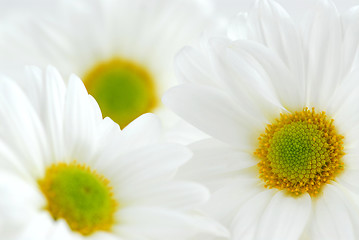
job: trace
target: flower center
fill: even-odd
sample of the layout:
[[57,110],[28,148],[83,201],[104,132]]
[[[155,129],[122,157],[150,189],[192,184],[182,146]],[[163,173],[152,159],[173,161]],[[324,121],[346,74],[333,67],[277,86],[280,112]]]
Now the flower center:
[[89,235],[97,231],[109,231],[114,223],[114,214],[119,204],[114,200],[112,191],[109,185],[109,181],[102,176],[91,170],[89,167],[72,162],[71,164],[63,163],[54,164],[47,168],[44,178],[38,181],[39,186],[47,201],[46,211],[47,209],[54,219],[63,219],[67,222],[71,229],[84,235]]
[[116,58],[109,61],[100,63],[91,69],[84,77],[84,83],[88,91],[97,101],[102,111],[104,117],[109,116],[122,127],[124,127],[139,116],[145,113],[150,112],[157,106],[158,98],[155,88],[153,79],[147,70],[140,66],[132,62],[118,58]]
[[275,120],[275,123],[267,125],[265,132],[259,138],[259,147],[254,154],[261,160],[258,164],[259,170],[259,176],[265,183],[265,187],[270,188],[277,188],[281,190],[285,190],[295,195],[299,195],[307,192],[312,196],[317,196],[323,186],[330,181],[335,179],[338,174],[343,171],[344,165],[341,158],[344,154],[343,149],[343,136],[338,134],[333,123],[333,119],[328,120],[325,112],[316,113],[313,107],[311,111],[306,108],[303,111],[292,114],[281,114],[280,118]]

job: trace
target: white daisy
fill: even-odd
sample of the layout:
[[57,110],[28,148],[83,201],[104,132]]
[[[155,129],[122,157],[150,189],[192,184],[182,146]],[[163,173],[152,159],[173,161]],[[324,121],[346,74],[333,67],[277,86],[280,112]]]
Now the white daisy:
[[173,124],[173,116],[162,106],[160,99],[164,91],[175,83],[173,76],[172,61],[176,52],[193,38],[199,36],[204,27],[211,23],[211,8],[207,1],[199,0],[82,0],[78,1],[62,1],[63,7],[52,13],[52,18],[26,19],[18,24],[10,24],[3,26],[1,45],[2,59],[2,69],[12,75],[24,64],[44,67],[51,64],[58,68],[61,75],[66,77],[73,72],[82,78],[88,91],[98,102],[104,116],[109,116],[122,127],[144,113],[151,112],[158,114],[165,123]]
[[209,39],[207,48],[202,49],[186,48],[177,57],[177,65],[180,78],[187,83],[169,90],[163,101],[186,120],[214,138],[191,144],[195,158],[182,169],[181,176],[190,179],[196,179],[206,184],[213,192],[213,197],[206,207],[207,211],[231,229],[233,239],[273,239],[277,240],[308,239],[359,239],[359,233],[359,163],[358,159],[359,149],[359,104],[359,7],[353,8],[339,17],[334,5],[328,0],[318,1],[300,26],[296,25],[286,11],[273,1],[262,0],[257,2],[254,8],[246,14],[240,14],[229,30],[230,37],[238,40],[220,39]]
[[187,161],[192,155],[188,149],[180,145],[162,142],[159,120],[153,114],[145,114],[128,125],[123,131],[109,118],[102,119],[101,112],[95,100],[88,94],[81,80],[73,74],[70,78],[67,87],[57,71],[49,67],[44,74],[38,69],[29,69],[29,87],[25,92],[12,81],[1,78],[0,85],[0,173],[0,238],[10,240],[99,239],[103,240],[126,239],[168,239],[168,235],[176,239],[185,239],[199,233],[226,235],[226,230],[214,222],[195,212],[195,208],[208,199],[208,191],[200,185],[190,182],[172,180],[177,168]]

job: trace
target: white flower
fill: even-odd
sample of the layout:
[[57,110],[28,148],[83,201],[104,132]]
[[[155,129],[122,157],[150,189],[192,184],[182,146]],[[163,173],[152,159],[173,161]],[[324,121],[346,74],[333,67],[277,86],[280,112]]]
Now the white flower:
[[304,239],[359,239],[359,206],[358,202],[359,176],[358,163],[359,145],[359,80],[359,7],[352,8],[340,17],[331,1],[316,1],[312,11],[298,27],[282,7],[272,1],[262,0],[248,13],[240,14],[228,30],[233,40],[217,38],[209,39],[207,48],[202,49],[186,48],[177,57],[177,66],[180,78],[187,83],[171,89],[165,94],[164,102],[187,121],[214,137],[192,144],[195,158],[180,171],[182,177],[199,180],[213,190],[213,196],[204,209],[231,229],[233,239],[281,240]]
[[95,100],[88,94],[81,80],[73,74],[70,78],[67,87],[57,71],[50,67],[43,73],[38,69],[30,69],[27,81],[31,82],[25,92],[13,81],[2,77],[0,83],[0,171],[0,238],[10,240],[99,239],[103,240],[126,239],[168,239],[168,235],[176,239],[184,239],[198,233],[226,235],[226,231],[220,226],[198,213],[194,210],[208,198],[208,191],[200,185],[190,182],[172,180],[177,168],[186,162],[192,155],[188,149],[178,144],[165,143],[161,139],[161,127],[157,118],[151,114],[146,114],[135,120],[121,131],[116,123],[108,118],[102,119],[101,112]]
[[24,64],[44,67],[50,64],[59,69],[61,75],[66,77],[73,72],[82,78],[89,93],[97,100],[104,115],[110,117],[123,128],[134,119],[144,113],[151,112],[156,113],[170,127],[176,119],[161,103],[160,99],[165,90],[175,84],[172,63],[174,55],[182,47],[200,34],[204,27],[212,23],[211,12],[211,7],[206,1],[198,0],[82,0],[78,1],[63,1],[62,7],[50,12],[52,18],[24,19],[25,21],[18,20],[19,24],[11,24],[5,25],[1,35],[1,60],[2,70],[20,80],[22,75],[17,74]]

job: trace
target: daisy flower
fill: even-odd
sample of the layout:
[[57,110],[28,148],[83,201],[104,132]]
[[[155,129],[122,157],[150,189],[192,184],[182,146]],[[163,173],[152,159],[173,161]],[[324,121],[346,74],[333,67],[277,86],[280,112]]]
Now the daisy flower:
[[26,92],[12,81],[2,77],[0,83],[1,122],[0,127],[0,239],[15,240],[46,240],[65,239],[69,240],[92,239],[110,240],[123,239],[166,239],[170,236],[175,239],[185,239],[199,233],[226,235],[226,230],[218,224],[206,218],[195,209],[208,198],[208,191],[201,185],[185,181],[174,181],[173,177],[178,167],[185,163],[193,155],[186,147],[172,143],[166,143],[161,140],[161,128],[158,119],[152,114],[145,114],[128,125],[123,131],[109,118],[102,119],[101,112],[96,102],[87,92],[81,80],[73,74],[70,78],[67,87],[57,71],[50,67],[44,73],[38,69],[29,69],[28,79],[30,83]]
[[70,73],[74,73],[81,77],[88,91],[97,101],[104,115],[109,117],[119,124],[122,128],[140,115],[150,112],[155,113],[166,123],[175,121],[173,115],[162,106],[160,99],[165,90],[174,84],[172,61],[176,52],[193,38],[199,35],[203,28],[212,22],[211,9],[207,1],[199,0],[91,0],[69,1],[62,0],[62,5],[47,18],[43,16],[36,19],[26,19],[17,24],[13,23],[3,26],[2,47],[3,70],[10,74],[14,74],[25,65],[35,65],[44,67],[51,63],[59,70],[61,75],[67,77]]
[[274,1],[260,0],[250,12],[239,14],[228,30],[231,39],[211,38],[203,49],[188,47],[182,50],[176,60],[179,76],[186,83],[170,90],[164,95],[164,102],[183,118],[213,137],[191,144],[195,158],[181,169],[180,175],[189,179],[196,179],[209,187],[214,194],[205,208],[209,213],[231,229],[233,239],[274,239],[278,240],[311,239],[359,239],[359,233],[359,170],[358,166],[359,143],[357,137],[359,133],[359,61],[359,8],[355,7],[340,16],[330,0],[313,1],[313,9],[300,24],[296,24],[283,8]]

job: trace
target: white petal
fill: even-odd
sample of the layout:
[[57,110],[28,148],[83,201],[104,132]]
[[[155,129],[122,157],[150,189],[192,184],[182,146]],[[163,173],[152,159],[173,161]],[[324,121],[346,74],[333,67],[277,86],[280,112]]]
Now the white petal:
[[175,62],[177,76],[180,81],[184,83],[190,83],[192,82],[206,84],[211,83],[215,83],[214,77],[210,69],[210,63],[206,57],[206,56],[196,49],[189,47],[185,47],[176,55]]
[[344,81],[336,90],[335,94],[331,97],[331,101],[327,103],[328,105],[327,111],[329,116],[333,118],[335,121],[334,123],[339,133],[345,136],[344,142],[346,148],[351,148],[356,147],[359,142],[356,134],[359,129],[359,107],[357,104],[359,100],[359,86],[358,82],[359,74],[359,68],[352,71],[344,80]]
[[[287,86],[291,79],[287,68],[275,54],[271,52],[266,48],[259,44],[252,42],[241,40],[242,41],[231,42],[225,39],[219,38],[214,38],[210,40],[213,62],[213,67],[216,71],[218,80],[217,84],[226,91],[231,94],[233,98],[238,100],[238,105],[242,109],[260,120],[265,121],[266,117],[270,119],[280,108],[281,104],[279,103],[283,94],[287,95],[289,93],[283,93],[278,96],[272,84],[273,80],[280,81],[285,78],[285,86],[290,90]],[[289,104],[289,99],[285,99],[285,104]]]
[[28,223],[33,216],[45,206],[45,200],[42,195],[39,191],[37,185],[33,182],[29,182],[15,175],[0,171],[0,190],[1,194],[0,203],[0,219],[13,226],[22,225],[20,224]]
[[[265,106],[270,109],[266,111],[276,112],[275,107],[280,108],[278,107],[282,106],[289,110],[301,108],[305,103],[304,80],[299,78],[289,69],[279,57],[277,53],[266,47],[257,43],[244,40],[233,42],[233,49],[238,56],[243,59],[244,66],[240,67],[237,63],[236,73],[243,79],[242,81],[247,84],[249,90],[256,98],[259,103],[262,104],[261,111],[266,112]],[[236,89],[241,89],[238,85]],[[261,94],[263,95],[261,100]]]
[[283,239],[292,240],[299,239],[309,219],[311,212],[311,199],[309,194],[303,194],[302,196],[294,198],[294,197],[286,195],[283,191],[279,191],[281,192],[276,193],[264,211],[259,223],[258,228],[255,239]]
[[6,139],[0,139],[0,167],[3,171],[7,171],[10,173],[14,173],[30,181],[32,181],[34,178],[31,174],[28,169],[28,165],[24,164],[23,159],[23,158],[16,153],[9,145],[10,144],[6,142]]
[[349,165],[348,167],[347,165],[345,171],[335,180],[338,182],[342,185],[349,189],[354,193],[357,194],[359,194],[359,184],[358,186],[359,178],[358,158],[356,158],[356,169],[352,169],[351,167],[353,166]]
[[338,87],[333,95],[327,105],[327,110],[334,115],[333,117],[339,118],[343,117],[344,118],[350,118],[350,114],[354,115],[353,114],[352,101],[355,101],[358,94],[359,89],[359,85],[357,82],[359,75],[359,68],[356,68],[351,72],[344,78],[342,83]]
[[72,231],[64,220],[60,220],[54,221],[48,212],[44,211],[38,211],[38,213],[32,218],[27,221],[27,225],[24,228],[18,229],[17,239],[20,240],[64,240],[62,239],[71,240],[80,240],[84,238],[81,235]]
[[201,185],[194,183],[190,182],[170,181],[172,182],[162,183],[163,184],[158,183],[156,187],[152,188],[145,187],[136,189],[138,190],[133,192],[132,191],[133,199],[130,204],[139,205],[156,206],[170,208],[174,208],[183,210],[190,209],[197,207],[205,202],[209,199],[209,194],[208,190]]
[[45,89],[45,84],[43,71],[40,68],[32,66],[26,66],[25,68],[25,72],[26,80],[22,80],[19,84],[21,85],[24,90],[24,94],[25,93],[32,104],[34,108],[39,115],[40,116],[42,116],[43,108],[44,108],[45,100],[44,102],[45,97],[43,93]]
[[[116,230],[115,234],[119,239],[119,240],[123,239],[128,240],[149,240],[150,238],[142,234],[137,232],[131,228],[129,227],[123,227],[118,230]],[[99,240],[103,240],[102,239],[98,239]],[[95,240],[97,240],[97,239],[95,238]]]
[[359,21],[359,7],[355,6],[350,9],[342,15],[343,29],[344,33],[343,46],[343,58],[342,56],[343,62],[342,70],[344,74],[351,71],[354,67],[358,66],[359,62],[359,29],[357,25]]
[[89,235],[91,236],[86,236],[86,239],[89,240],[121,240],[125,238],[120,238],[120,237],[114,234],[105,232],[96,232],[96,233]]
[[93,117],[95,124],[99,124],[103,119],[102,117],[102,113],[100,108],[99,105],[94,97],[90,95],[88,95],[90,104],[92,108],[91,107],[92,111]]
[[53,228],[54,222],[54,221],[48,213],[44,211],[42,211],[42,212],[38,214],[32,219],[28,222],[28,224],[24,230],[17,239],[22,240],[48,240],[51,235],[51,232]]
[[63,239],[70,240],[82,240],[83,238],[79,233],[75,233],[72,231],[64,220],[57,220],[52,229],[51,233],[49,233],[46,239],[47,240],[65,240]]
[[[217,238],[222,240],[227,239],[229,239],[230,235],[230,234],[227,228],[220,224],[214,219],[209,218],[205,216],[197,214],[193,213],[195,214],[191,214],[190,219],[191,217],[192,226],[196,226],[198,232],[204,233],[199,235],[203,235],[210,239],[213,238],[213,239],[217,239]],[[197,239],[199,238],[195,238],[193,239]],[[199,234],[195,235],[198,236]]]
[[[359,170],[359,155],[358,142],[357,142],[349,148],[345,149],[344,147],[345,155],[341,157],[344,164],[345,171],[346,171],[350,172],[355,170]],[[347,176],[344,173],[343,175],[339,175],[345,177]]]
[[336,186],[329,184],[323,189],[323,195],[315,202],[313,217],[313,221],[310,225],[312,235],[312,239],[344,239],[353,240],[359,238],[359,232],[358,228],[359,224],[359,219],[358,204],[354,205],[347,197],[347,195]]
[[[100,121],[97,125],[97,139],[96,137],[98,149],[102,149],[99,153],[102,157],[107,159],[114,154],[118,154],[119,149],[118,148],[118,142],[121,137],[121,130],[118,124],[108,117],[105,117],[104,119]],[[94,163],[95,162],[99,161],[99,159],[95,159]],[[118,150],[113,150],[116,149]]]
[[[184,214],[161,208],[143,208],[138,207],[136,208],[127,208],[119,212],[118,219],[122,220],[122,224],[120,224],[116,227],[115,231],[121,235],[121,231],[132,231],[147,236],[147,237],[156,239],[165,238],[169,236],[174,239],[184,239],[194,235],[194,234],[204,232],[210,232],[219,235],[225,236],[226,232],[224,228],[217,224],[213,224],[213,221],[206,221],[205,219]],[[207,222],[208,224],[203,224]]]
[[51,67],[48,67],[46,73],[45,87],[46,97],[47,100],[44,102],[45,108],[44,117],[45,125],[50,142],[52,151],[52,157],[55,159],[63,159],[64,157],[63,124],[64,117],[63,115],[64,111],[65,97],[65,91],[66,91],[64,82],[62,78],[55,68]]
[[250,39],[257,41],[272,49],[277,53],[293,74],[299,81],[303,82],[304,65],[303,52],[303,48],[299,34],[297,30],[297,27],[287,12],[277,2],[270,0],[260,0],[262,1],[257,1],[256,8],[248,14],[248,28],[250,31],[248,34]]
[[248,14],[243,12],[240,12],[231,20],[229,25],[227,29],[227,35],[229,39],[234,40],[244,39],[248,39],[248,28],[247,24],[248,18]]
[[48,156],[48,147],[43,126],[40,119],[27,98],[15,83],[10,80],[3,80],[0,84],[0,105],[2,106],[0,109],[0,117],[2,120],[0,126],[0,136],[5,139],[8,146],[12,149],[13,153],[16,153],[19,159],[22,159],[23,163],[27,168],[29,172],[34,176],[41,176],[44,170],[44,161]]
[[240,207],[244,203],[253,196],[257,194],[263,190],[263,186],[258,186],[258,179],[253,178],[251,173],[249,177],[242,174],[237,177],[238,178],[227,180],[227,184],[216,191],[213,192],[211,197],[209,201],[202,208],[208,215],[219,221],[226,226],[229,226]]
[[200,86],[193,84],[185,84],[173,88],[168,91],[163,98],[163,102],[173,110],[177,114],[196,127],[214,137],[231,145],[250,149],[253,148],[251,142],[255,142],[258,136],[256,131],[261,128],[259,123],[254,118],[239,111],[234,103],[225,93],[213,88],[204,86]]
[[89,159],[95,150],[93,146],[94,144],[96,134],[95,131],[96,129],[94,125],[98,119],[94,119],[93,107],[92,107],[90,99],[84,85],[80,79],[73,75],[71,75],[66,96],[64,113],[65,111],[64,122],[64,134],[65,146],[67,150],[67,156],[69,161],[75,160],[80,161],[85,161]]
[[120,142],[117,143],[124,149],[127,151],[131,151],[148,145],[155,144],[159,142],[162,136],[162,128],[161,123],[158,117],[152,113],[148,113],[142,115],[133,121],[123,129]]
[[177,119],[177,122],[166,131],[164,137],[166,142],[173,142],[185,145],[204,139],[208,138],[209,136],[193,126],[187,122],[181,119]]
[[124,192],[128,191],[131,192],[138,187],[143,187],[150,184],[156,184],[173,177],[179,166],[183,165],[193,154],[186,148],[180,145],[174,144],[159,144],[148,147],[145,147],[124,155],[112,162],[103,162],[95,169],[103,169],[105,176],[109,176],[115,181],[115,185],[119,184],[119,189]]
[[256,194],[243,203],[236,214],[234,219],[231,224],[232,234],[233,239],[237,239],[250,240],[255,239],[256,232],[258,231],[258,225],[261,218],[263,214],[265,209],[271,200],[277,190],[263,190],[261,191]]
[[312,9],[312,13],[307,17],[303,25],[305,39],[304,40],[304,45],[308,52],[306,57],[307,67],[308,93],[309,105],[319,108],[325,107],[328,101],[334,92],[339,82],[338,79],[342,78],[340,71],[340,65],[338,62],[342,48],[342,29],[340,20],[336,9],[333,3],[328,0],[319,1]]
[[184,179],[189,179],[197,181],[209,183],[213,180],[217,180],[229,178],[229,177],[238,175],[238,171],[242,169],[251,167],[257,164],[259,162],[253,158],[252,154],[248,154],[221,142],[211,139],[207,139],[188,145],[194,154],[191,160],[183,166],[182,166],[177,174],[177,178]]

